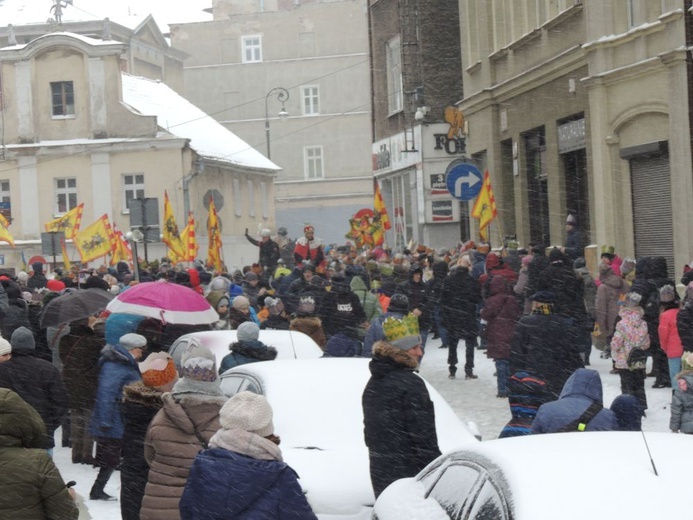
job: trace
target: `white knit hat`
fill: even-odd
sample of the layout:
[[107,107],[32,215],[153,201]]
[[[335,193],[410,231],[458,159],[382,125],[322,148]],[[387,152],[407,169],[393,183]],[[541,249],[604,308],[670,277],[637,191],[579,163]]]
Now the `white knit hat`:
[[5,354],[10,354],[12,350],[11,344],[5,339],[1,337],[0,338],[0,356],[7,355]]
[[235,429],[239,429],[253,433],[262,437],[266,437],[274,433],[274,426],[272,420],[273,416],[273,412],[271,407],[264,396],[247,391],[243,391],[233,396],[224,404],[219,413],[219,420],[221,427],[228,430]]

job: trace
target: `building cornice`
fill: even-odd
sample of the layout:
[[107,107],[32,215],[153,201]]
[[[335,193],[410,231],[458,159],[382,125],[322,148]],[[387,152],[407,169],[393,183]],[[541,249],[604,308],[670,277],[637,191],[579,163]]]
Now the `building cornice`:
[[91,57],[101,57],[114,55],[118,56],[125,52],[127,45],[123,43],[109,40],[105,41],[95,40],[72,33],[51,33],[39,37],[24,45],[19,45],[0,49],[0,61],[6,61],[11,62],[29,60],[44,51],[53,49],[59,46],[72,47]]
[[[331,60],[360,57],[368,58],[367,52],[356,53],[322,56],[316,56],[292,58],[273,60],[269,60],[251,64],[252,66],[275,65],[281,63],[288,63],[314,61]],[[248,67],[249,63],[234,62],[231,63],[184,66],[183,70],[223,68],[224,67]],[[354,66],[362,63],[367,64],[368,60],[354,64]]]
[[673,23],[683,18],[684,14],[682,9],[678,9],[662,15],[654,22],[641,25],[633,28],[624,33],[606,36],[594,41],[585,43],[582,48],[588,53],[593,52],[597,50],[616,47],[642,37],[657,33],[666,29],[667,24]]
[[189,139],[174,137],[144,138],[124,139],[120,138],[98,139],[77,139],[61,141],[41,141],[36,143],[6,144],[3,148],[12,155],[21,156],[31,155],[44,156],[66,156],[100,152],[121,152],[144,151],[155,149],[182,149],[189,145]]
[[373,181],[373,175],[368,175],[366,176],[344,177],[335,178],[315,179],[285,180],[287,181],[275,181],[275,186],[285,185],[316,184],[326,183],[341,182]]

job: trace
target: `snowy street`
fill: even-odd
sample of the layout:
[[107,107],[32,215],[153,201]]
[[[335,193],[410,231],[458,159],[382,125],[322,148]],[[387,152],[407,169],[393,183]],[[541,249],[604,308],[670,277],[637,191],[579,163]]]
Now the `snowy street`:
[[[496,398],[496,382],[493,374],[495,370],[494,365],[486,356],[484,351],[477,350],[475,354],[475,372],[480,378],[475,380],[465,380],[463,376],[454,380],[447,379],[447,350],[440,349],[440,340],[429,340],[421,370],[421,374],[442,394],[461,418],[466,421],[472,421],[477,424],[484,440],[495,439],[510,417],[507,399]],[[669,405],[671,398],[671,389],[651,389],[654,379],[648,377],[646,384],[649,409],[643,423],[643,430],[667,432],[669,419]],[[66,448],[56,447],[54,458],[66,482],[72,480],[77,482],[75,488],[78,494],[83,497],[87,496],[98,471],[88,466],[71,464],[70,450]],[[604,387],[604,405],[609,406],[614,398],[620,394],[619,376],[610,374],[611,360],[599,359],[599,351],[593,350],[590,368],[599,370]],[[110,502],[102,502],[85,500],[92,518],[100,520],[120,520],[120,505],[118,501]],[[120,475],[117,471],[111,478],[106,488],[107,493],[117,497],[120,492]],[[61,433],[57,431],[56,438],[58,446]],[[459,353],[463,356],[463,347],[458,347]]]

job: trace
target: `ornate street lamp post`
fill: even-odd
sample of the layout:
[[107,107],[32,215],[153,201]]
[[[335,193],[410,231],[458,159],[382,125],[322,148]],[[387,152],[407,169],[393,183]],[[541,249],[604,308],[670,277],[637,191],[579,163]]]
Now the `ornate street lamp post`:
[[275,87],[268,92],[265,99],[265,132],[266,136],[267,158],[271,160],[270,141],[270,133],[269,110],[268,104],[269,102],[269,98],[274,95],[278,101],[283,105],[278,115],[283,121],[288,117],[288,113],[285,108],[284,104],[290,97],[289,93],[285,88],[279,87]]

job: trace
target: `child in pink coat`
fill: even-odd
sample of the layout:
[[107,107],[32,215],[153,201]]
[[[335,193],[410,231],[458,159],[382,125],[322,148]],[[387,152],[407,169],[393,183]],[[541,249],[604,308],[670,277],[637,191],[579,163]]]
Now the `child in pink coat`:
[[658,333],[662,350],[667,354],[671,381],[676,381],[676,376],[681,370],[682,365],[681,358],[683,354],[683,348],[677,326],[677,318],[679,311],[679,305],[676,299],[676,293],[674,287],[670,285],[665,285],[660,290],[660,307],[661,311],[658,329]]
[[646,323],[643,319],[644,309],[640,307],[641,295],[634,292],[628,292],[620,303],[619,315],[621,319],[617,324],[610,346],[615,369],[621,379],[621,393],[633,395],[638,398],[643,410],[647,409],[646,393],[644,388],[645,376],[645,366],[636,368],[629,364],[629,359],[632,349],[638,349],[647,350],[651,344]]

